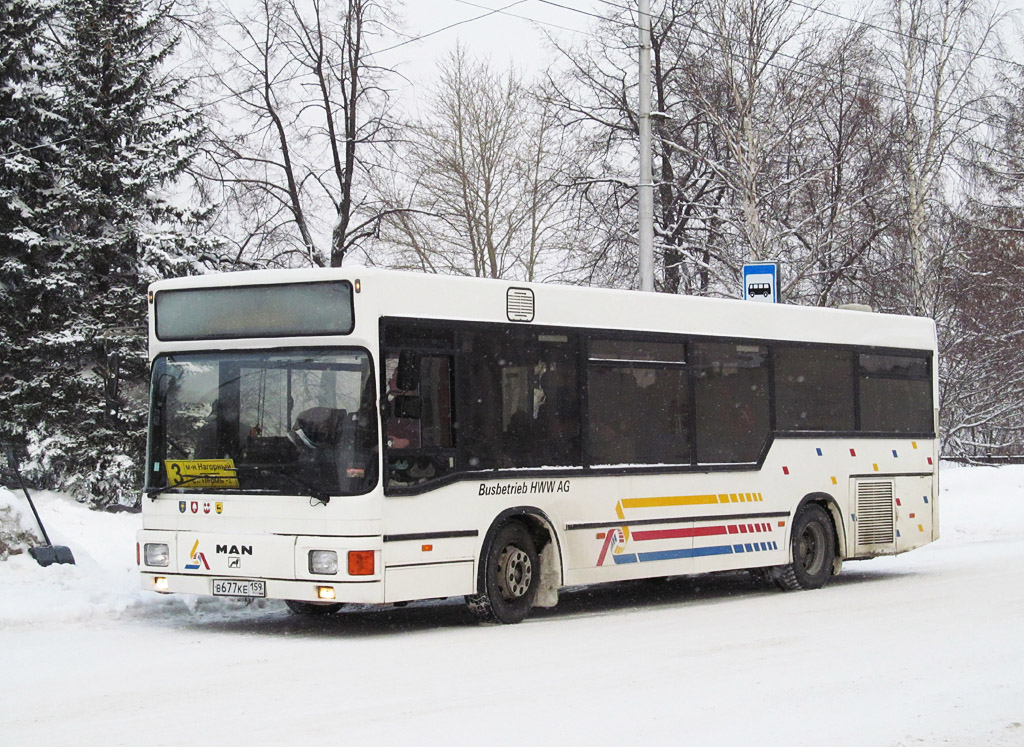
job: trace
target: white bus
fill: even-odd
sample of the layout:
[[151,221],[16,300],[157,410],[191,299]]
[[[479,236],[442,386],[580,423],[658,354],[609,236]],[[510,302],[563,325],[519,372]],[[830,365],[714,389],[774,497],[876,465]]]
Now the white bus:
[[332,612],[345,603],[385,604],[462,595],[478,618],[506,623],[520,622],[534,606],[553,606],[560,587],[748,568],[785,589],[820,588],[846,560],[901,553],[938,538],[936,335],[932,320],[864,312],[359,269],[236,272],[163,281],[150,287],[151,410],[145,497],[137,550],[143,587],[160,592],[283,599],[296,613]]

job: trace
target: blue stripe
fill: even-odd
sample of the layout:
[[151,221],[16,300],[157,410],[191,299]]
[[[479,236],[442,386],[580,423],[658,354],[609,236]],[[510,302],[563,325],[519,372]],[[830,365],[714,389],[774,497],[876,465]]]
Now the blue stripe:
[[733,549],[730,545],[720,546],[677,549],[639,553],[638,556],[640,562],[711,556],[733,554]]
[[615,564],[624,564],[635,563],[637,562],[637,558],[636,554],[630,554],[614,555],[613,553],[613,557]]
[[732,548],[728,545],[720,546],[697,548],[692,549],[693,557],[712,556],[717,555],[732,554]]

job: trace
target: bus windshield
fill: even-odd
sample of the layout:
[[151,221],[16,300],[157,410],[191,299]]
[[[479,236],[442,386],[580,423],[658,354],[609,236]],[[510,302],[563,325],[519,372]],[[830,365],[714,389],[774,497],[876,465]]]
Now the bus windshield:
[[376,484],[378,455],[374,378],[369,356],[365,350],[294,349],[290,350],[171,354],[156,358],[153,368],[147,489],[151,495],[168,489],[309,495],[325,500],[332,495],[356,495],[368,492]]

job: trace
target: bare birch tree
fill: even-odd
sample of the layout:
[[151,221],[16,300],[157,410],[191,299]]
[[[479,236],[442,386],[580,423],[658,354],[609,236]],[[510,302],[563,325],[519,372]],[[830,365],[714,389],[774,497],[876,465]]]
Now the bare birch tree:
[[211,144],[203,176],[222,191],[221,227],[236,245],[239,259],[278,265],[338,266],[377,232],[383,212],[370,186],[371,167],[392,136],[388,94],[383,82],[391,72],[374,65],[370,43],[382,33],[388,20],[388,5],[377,0],[261,0],[243,15],[224,7],[218,17],[218,58],[230,60],[226,69],[217,70],[213,92],[220,97],[217,136]]
[[982,0],[892,0],[880,21],[888,30],[885,58],[901,120],[900,138],[904,200],[905,241],[909,268],[908,311],[932,316],[940,312],[940,285],[934,257],[944,246],[929,235],[930,218],[942,202],[954,157],[983,122],[984,100],[991,94],[980,75],[985,57],[998,47],[997,30],[1002,17]]
[[[733,262],[777,260],[787,253],[791,266],[795,258],[787,241],[788,231],[773,217],[786,209],[786,204],[803,180],[816,178],[816,173],[796,168],[801,164],[789,156],[794,148],[794,134],[804,129],[822,97],[814,58],[824,30],[815,25],[814,7],[783,0],[710,0],[697,26],[700,32],[694,41],[704,52],[702,62],[709,70],[691,83],[700,108],[724,143],[727,158],[712,163],[728,186],[733,208],[727,215],[747,256],[736,256]],[[803,276],[804,259],[786,272],[790,278]],[[713,85],[699,85],[708,75],[718,77]]]
[[[694,23],[704,0],[671,0],[653,11],[652,26],[653,157],[655,181],[655,249],[658,260],[656,287],[664,292],[709,294],[715,282],[722,247],[719,215],[726,188],[713,166],[724,157],[720,140],[694,99],[692,86],[683,83],[686,71],[699,66],[702,53],[692,45]],[[562,123],[592,154],[576,171],[573,179],[581,207],[590,211],[595,231],[602,237],[601,250],[593,259],[587,275],[592,281],[610,285],[635,285],[637,160],[639,155],[636,80],[636,14],[621,8],[597,24],[594,37],[578,47],[556,45],[569,68],[565,75],[548,75],[547,96],[560,107]],[[699,78],[695,71],[687,83]]]
[[[810,261],[804,265],[804,276],[790,284],[787,299],[825,306],[852,302],[871,303],[875,301],[873,278],[889,270],[888,248],[898,215],[897,152],[893,144],[895,122],[883,90],[874,41],[867,26],[854,23],[838,28],[822,41],[813,74],[819,82],[820,95],[808,121],[792,138],[788,158],[794,165],[790,172],[814,175],[800,181],[794,190],[794,199],[785,202],[776,217]],[[786,276],[793,276],[791,265],[786,268]]]
[[434,271],[492,277],[514,277],[534,281],[562,276],[566,254],[574,250],[577,221],[565,201],[566,188],[560,174],[571,154],[572,144],[564,131],[557,127],[549,105],[538,99],[515,72],[496,73],[488,63],[475,61],[458,48],[440,65],[438,83],[429,96],[424,116],[411,126],[403,157],[404,180],[395,186],[395,205],[385,236],[399,251],[392,264]]

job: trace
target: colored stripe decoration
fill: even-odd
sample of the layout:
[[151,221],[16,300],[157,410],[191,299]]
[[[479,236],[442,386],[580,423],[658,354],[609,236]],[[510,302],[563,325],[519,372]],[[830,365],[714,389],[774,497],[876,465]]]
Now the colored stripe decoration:
[[[630,531],[628,524],[607,532],[596,565],[603,566],[610,555],[615,565],[663,560],[770,551],[778,549],[777,541],[750,536],[773,533],[771,522],[729,523],[708,526]],[[668,507],[764,502],[761,493],[723,493],[703,495],[621,499],[616,506],[616,516],[625,522],[626,510]],[[738,541],[741,535],[747,535],[742,542],[729,541],[711,546],[660,549],[637,547],[635,552],[625,552],[627,543],[655,543],[660,541],[713,537],[725,538],[735,534]]]

